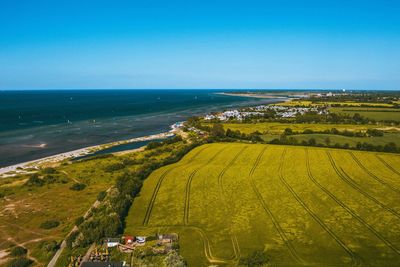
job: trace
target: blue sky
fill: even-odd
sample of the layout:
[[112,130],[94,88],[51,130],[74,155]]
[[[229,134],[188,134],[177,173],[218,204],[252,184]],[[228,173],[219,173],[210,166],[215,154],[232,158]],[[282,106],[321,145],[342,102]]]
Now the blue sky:
[[0,89],[115,88],[344,88],[367,89],[400,89],[400,1],[319,0],[229,1],[220,0],[182,1],[157,1],[153,0],[137,1],[74,1],[29,1],[1,0],[0,5]]

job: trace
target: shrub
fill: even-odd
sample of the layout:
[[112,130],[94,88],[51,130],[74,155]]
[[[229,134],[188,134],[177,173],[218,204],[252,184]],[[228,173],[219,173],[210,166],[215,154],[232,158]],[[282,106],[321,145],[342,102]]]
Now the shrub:
[[314,131],[310,129],[307,129],[303,131],[303,134],[313,134],[314,132]]
[[83,190],[84,188],[85,190],[86,185],[82,183],[74,183],[70,188],[70,190],[79,191]]
[[291,128],[287,128],[284,130],[284,134],[287,135],[292,135],[293,133],[292,129]]
[[59,247],[58,243],[56,241],[52,240],[53,241],[45,241],[41,243],[41,247],[45,249],[47,253],[48,252],[52,252],[56,251]]
[[47,174],[53,174],[57,172],[56,169],[55,169],[51,167],[46,167],[48,168],[44,168],[42,171],[42,173]]
[[316,140],[314,138],[310,138],[308,141],[308,144],[311,146],[315,146],[316,144]]
[[170,267],[185,267],[186,265],[185,261],[184,260],[176,251],[173,250],[169,252],[164,260],[164,262],[165,266]]
[[21,258],[16,258],[9,261],[7,265],[7,266],[12,267],[25,267],[30,266],[33,262],[33,261],[25,257],[19,257]]
[[47,229],[49,229],[54,228],[60,225],[60,222],[55,220],[50,220],[43,222],[40,226],[40,228]]
[[84,218],[85,217],[82,216],[78,217],[75,221],[75,225],[78,226],[84,222]]
[[240,260],[240,264],[247,266],[263,266],[269,263],[270,260],[266,252],[262,251],[254,251],[253,253],[246,258],[244,258]]
[[27,249],[26,248],[19,246],[15,246],[17,247],[13,247],[10,251],[10,255],[14,257],[18,257],[24,255],[28,254],[27,253]]
[[74,240],[75,241],[79,234],[79,231],[73,231],[66,239],[66,245],[68,248],[72,248],[73,244]]
[[109,172],[111,172],[123,169],[124,167],[125,169],[125,165],[123,163],[119,162],[115,163],[113,163],[108,165],[104,167],[104,171]]
[[107,192],[106,191],[103,191],[99,192],[99,193],[97,197],[98,202],[99,201],[103,201],[107,194]]
[[25,185],[30,186],[42,186],[44,185],[44,181],[43,180],[39,178],[38,174],[34,173],[36,174],[32,174],[29,178],[25,184]]

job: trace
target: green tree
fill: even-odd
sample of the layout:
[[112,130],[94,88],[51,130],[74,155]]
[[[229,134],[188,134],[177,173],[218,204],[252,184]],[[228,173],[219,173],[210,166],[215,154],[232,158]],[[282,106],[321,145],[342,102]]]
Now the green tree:
[[222,125],[223,124],[215,123],[217,124],[213,124],[213,126],[211,130],[211,134],[216,137],[223,137],[225,135],[225,131]]
[[183,257],[179,255],[176,251],[173,250],[168,253],[166,258],[164,260],[164,265],[167,267],[184,267],[186,266],[186,262],[184,261]]
[[328,147],[331,143],[331,139],[328,137],[326,137],[325,139],[325,143]]

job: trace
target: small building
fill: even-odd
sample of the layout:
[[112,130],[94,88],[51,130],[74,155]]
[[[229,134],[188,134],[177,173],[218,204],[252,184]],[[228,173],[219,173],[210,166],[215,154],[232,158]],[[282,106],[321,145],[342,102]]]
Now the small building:
[[130,245],[134,243],[135,239],[135,237],[131,236],[126,236],[125,235],[124,240],[125,245]]
[[178,241],[178,235],[174,233],[170,234],[162,234],[158,235],[158,240],[162,243],[170,243]]
[[120,239],[118,238],[108,238],[106,241],[107,247],[109,247],[109,248],[118,246],[118,245],[120,241]]

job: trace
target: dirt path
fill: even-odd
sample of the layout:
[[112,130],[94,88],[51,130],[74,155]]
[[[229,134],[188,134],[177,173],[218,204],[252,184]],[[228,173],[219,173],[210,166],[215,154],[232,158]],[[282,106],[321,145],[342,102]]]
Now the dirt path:
[[[64,239],[61,244],[60,247],[54,255],[53,257],[48,264],[47,267],[55,267],[56,264],[59,258],[66,246],[66,242],[65,239]],[[86,212],[83,217],[86,219],[92,209],[97,207],[100,203],[100,201],[96,200],[92,205]],[[78,228],[77,226],[74,226],[72,230],[70,231],[66,237],[67,237],[73,232],[79,229]],[[111,190],[112,186],[106,190],[107,193]]]

